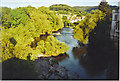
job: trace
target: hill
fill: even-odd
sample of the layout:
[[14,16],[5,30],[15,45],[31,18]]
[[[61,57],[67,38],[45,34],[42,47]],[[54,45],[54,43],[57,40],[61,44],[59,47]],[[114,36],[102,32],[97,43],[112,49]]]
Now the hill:
[[98,6],[74,6],[73,8],[86,11],[89,12],[92,10],[94,10],[98,8]]
[[[88,12],[91,12],[89,11],[94,10],[98,8],[98,6],[74,6],[73,8],[81,10]],[[118,6],[114,6],[110,5],[111,10],[115,8],[116,7]]]
[[78,9],[76,9],[72,7],[65,4],[54,4],[56,5],[52,5],[48,8],[51,10],[56,11],[61,14],[78,14],[82,12],[84,12]]

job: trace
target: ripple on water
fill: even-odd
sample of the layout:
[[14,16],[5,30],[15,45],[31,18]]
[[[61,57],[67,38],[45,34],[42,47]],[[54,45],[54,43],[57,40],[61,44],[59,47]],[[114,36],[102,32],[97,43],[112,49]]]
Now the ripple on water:
[[79,44],[78,45],[78,40],[74,39],[73,36],[73,32],[72,34],[73,30],[74,29],[67,28],[63,28],[63,29],[60,33],[62,34],[58,36],[54,36],[61,42],[65,42],[70,48],[68,52],[66,53],[70,56],[67,58],[65,58],[60,61],[59,62],[60,65],[66,67],[70,72],[80,74],[78,75],[82,78],[80,79],[97,79],[95,78],[100,79],[104,79],[105,77],[105,73],[104,71],[101,75],[95,76],[97,75],[89,75],[85,67],[84,68],[82,64],[81,66],[80,60],[81,62],[81,56],[86,56],[86,52],[88,51],[84,51],[87,49],[85,48],[81,48],[77,53],[77,51],[73,53],[73,47],[77,47]]

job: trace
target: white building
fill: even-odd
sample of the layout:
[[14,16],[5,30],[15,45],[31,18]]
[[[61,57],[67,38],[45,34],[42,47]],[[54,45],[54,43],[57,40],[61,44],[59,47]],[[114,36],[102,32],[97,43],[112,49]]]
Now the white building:
[[115,8],[117,9],[112,10],[112,19],[111,30],[110,34],[112,40],[113,39],[116,37],[119,37],[119,31],[120,33],[119,28],[119,22],[120,18],[119,13],[119,8]]
[[72,23],[83,20],[85,17],[86,16],[81,16],[83,17],[77,17],[74,19],[75,18],[72,19],[71,17],[70,22]]

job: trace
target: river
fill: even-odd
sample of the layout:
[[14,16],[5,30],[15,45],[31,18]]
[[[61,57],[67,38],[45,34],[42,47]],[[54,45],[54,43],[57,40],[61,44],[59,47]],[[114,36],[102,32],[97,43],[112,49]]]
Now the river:
[[[96,49],[91,48],[89,44],[91,43],[89,42],[90,43],[86,46],[80,46],[78,43],[78,39],[77,41],[74,37],[73,39],[73,29],[67,28],[64,27],[63,29],[59,31],[61,35],[57,35],[55,36],[60,42],[64,42],[70,47],[69,51],[62,55],[61,55],[54,57],[58,62],[58,63],[50,58],[40,58],[36,59],[36,62],[32,61],[19,59],[17,58],[13,58],[9,59],[6,61],[2,62],[2,79],[48,79],[52,78],[59,79],[59,78],[66,79],[68,78],[67,72],[71,72],[69,73],[71,78],[74,74],[74,73],[79,75],[80,79],[85,79],[83,80],[90,79],[99,79],[97,80],[103,79],[107,79],[118,80],[119,76],[118,72],[119,72],[118,66],[119,64],[119,54],[117,51],[116,53],[113,51],[114,49],[111,44],[113,43],[106,41],[106,45],[102,44],[103,46],[102,48],[97,46],[96,45]],[[64,66],[66,68],[63,68]],[[79,78],[74,78],[77,79]],[[58,64],[59,62],[59,66]],[[63,67],[61,67],[62,65]],[[62,78],[61,76],[62,74]]]
[[[73,32],[72,34],[73,29],[67,28],[64,27],[62,30],[61,32],[60,30],[61,35],[54,36],[61,42],[65,42],[70,48],[68,52],[67,53],[66,51],[67,55],[59,56],[56,58],[59,62],[60,65],[63,66],[69,70],[69,72],[74,73],[80,74],[79,75],[81,79],[106,79],[108,74],[108,70],[107,65],[108,67],[108,62],[106,62],[106,59],[101,59],[104,61],[100,61],[100,62],[96,60],[96,63],[93,62],[92,65],[86,64],[86,62],[84,62],[87,58],[86,59],[87,51],[87,46],[84,46],[80,47],[78,43],[78,39],[77,41],[74,37],[73,39]],[[92,66],[90,67],[94,69],[91,69],[90,70],[89,66]],[[105,61],[105,64],[101,62]],[[103,55],[102,57],[104,57]],[[95,58],[97,58],[96,56]]]

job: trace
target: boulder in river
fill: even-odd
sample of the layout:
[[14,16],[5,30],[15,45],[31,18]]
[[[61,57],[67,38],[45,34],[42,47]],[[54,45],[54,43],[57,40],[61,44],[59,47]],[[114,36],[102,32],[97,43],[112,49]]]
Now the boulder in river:
[[41,79],[80,79],[78,75],[76,74],[74,74],[74,75],[69,72],[65,67],[59,65],[57,61],[52,57],[47,57],[49,58],[45,57],[42,57],[36,60],[37,62],[36,66],[35,67],[35,71],[38,72],[38,78]]

